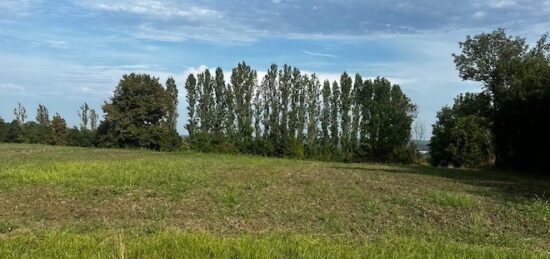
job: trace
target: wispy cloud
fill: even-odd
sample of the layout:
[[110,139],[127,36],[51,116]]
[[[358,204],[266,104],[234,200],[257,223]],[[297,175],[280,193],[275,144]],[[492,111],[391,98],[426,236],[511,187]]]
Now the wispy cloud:
[[338,58],[338,56],[330,54],[325,53],[315,52],[304,50],[302,50],[302,52],[308,55],[313,56],[325,57],[332,58]]
[[186,4],[181,6],[169,1],[149,0],[125,1],[127,0],[120,1],[88,0],[82,2],[83,5],[90,8],[103,11],[116,12],[122,12],[152,17],[160,19],[175,18],[183,18],[191,20],[196,20],[206,18],[219,17],[220,13],[213,9]]
[[25,89],[26,88],[22,86],[17,84],[9,83],[4,83],[0,84],[0,89],[10,91],[24,91]]

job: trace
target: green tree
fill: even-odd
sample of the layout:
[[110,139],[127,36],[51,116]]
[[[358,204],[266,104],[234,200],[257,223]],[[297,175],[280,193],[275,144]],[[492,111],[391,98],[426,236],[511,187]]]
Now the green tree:
[[214,91],[214,83],[210,72],[207,68],[206,70],[198,75],[197,85],[198,93],[198,117],[200,124],[200,130],[204,133],[209,134],[212,132],[214,119],[215,110]]
[[80,107],[80,112],[79,110],[78,115],[81,120],[80,129],[83,130],[88,130],[89,112],[90,109],[87,103],[85,103]]
[[26,142],[26,139],[23,132],[23,125],[19,124],[18,120],[13,120],[8,126],[6,130],[6,133],[4,141],[8,143],[22,143]]
[[189,74],[185,84],[186,94],[188,117],[188,122],[185,127],[188,131],[189,137],[192,137],[198,127],[196,108],[197,108],[197,100],[198,96],[197,87],[197,82],[195,77],[193,74]]
[[307,156],[311,158],[317,157],[319,152],[318,141],[317,142],[318,134],[318,127],[320,116],[320,108],[319,101],[321,86],[319,80],[314,73],[311,78],[307,83],[307,90],[305,95],[307,104]]
[[340,157],[339,146],[341,142],[340,141],[339,129],[340,123],[340,104],[341,106],[340,97],[340,88],[337,82],[335,80],[332,85],[331,106],[330,122],[331,140],[331,144],[332,156],[337,159]]
[[351,97],[352,83],[352,78],[345,72],[341,75],[340,84],[341,90],[340,101],[341,123],[341,140],[343,155],[347,160],[351,150],[350,141],[350,126],[351,118],[350,113],[352,101]]
[[178,100],[178,91],[177,86],[173,77],[169,77],[166,82],[167,108],[167,118],[169,126],[172,130],[176,130],[177,126],[178,110],[177,112]]
[[43,105],[41,104],[39,104],[37,108],[36,117],[36,122],[40,125],[45,126],[49,126],[50,121],[48,109]]
[[18,107],[14,109],[14,115],[17,122],[20,126],[23,126],[26,120],[27,116],[26,110],[24,106],[19,103],[18,102]]
[[325,80],[323,84],[322,95],[321,132],[321,156],[325,159],[329,159],[331,152],[330,130],[331,122],[331,96],[332,96],[330,84],[329,80]]
[[490,99],[484,94],[473,94],[469,93],[465,95],[460,95],[456,98],[453,107],[444,107],[437,115],[437,122],[433,125],[432,136],[429,144],[431,160],[431,164],[435,166],[474,167],[478,167],[488,163],[492,156],[490,125],[486,116],[487,112],[490,108]]
[[496,166],[502,168],[529,169],[547,171],[550,167],[547,160],[550,155],[550,134],[550,82],[550,44],[547,40],[547,35],[543,35],[533,48],[528,46],[524,38],[508,36],[502,28],[490,33],[483,33],[473,37],[467,36],[466,40],[460,43],[461,53],[454,56],[456,66],[462,79],[482,82],[484,91],[491,99],[491,114],[490,119],[496,158]]
[[353,88],[351,97],[352,113],[352,121],[350,137],[350,151],[356,152],[359,146],[359,129],[361,122],[361,100],[360,100],[363,89],[363,81],[362,77],[358,74],[356,74]]
[[123,76],[110,99],[110,102],[106,102],[102,108],[105,114],[105,119],[100,126],[98,130],[101,142],[106,146],[127,147],[136,147],[147,148],[157,150],[169,150],[178,148],[180,144],[180,139],[175,130],[171,128],[168,122],[168,116],[169,108],[166,102],[158,100],[164,100],[168,99],[168,94],[163,86],[159,83],[159,79],[145,74],[132,74]]
[[286,142],[290,134],[289,123],[289,108],[290,98],[292,91],[292,67],[285,64],[279,72],[279,80],[280,104],[280,109],[281,115],[279,129],[280,127],[281,140],[285,144],[282,149],[282,156],[286,155],[288,149],[286,146]]
[[66,145],[67,141],[67,125],[65,119],[61,117],[57,112],[52,118],[51,125],[52,135],[51,140],[51,144],[54,145]]
[[238,142],[241,151],[249,150],[252,140],[252,136],[253,130],[252,125],[253,117],[252,100],[253,92],[256,87],[257,81],[257,72],[243,62],[244,63],[239,63],[237,67],[233,69],[231,77],[231,83],[233,90],[236,112],[236,120],[239,131],[237,142]]
[[5,142],[6,140],[6,136],[9,125],[10,124],[6,123],[0,116],[0,142]]
[[95,109],[90,109],[89,117],[90,119],[90,127],[92,131],[96,131],[97,129],[97,128],[99,117],[96,112]]
[[213,126],[214,135],[219,139],[223,135],[224,121],[225,117],[227,113],[226,108],[227,110],[227,106],[224,89],[226,89],[223,71],[219,66],[215,72],[214,92],[215,96],[215,111],[214,115],[215,117],[214,121]]

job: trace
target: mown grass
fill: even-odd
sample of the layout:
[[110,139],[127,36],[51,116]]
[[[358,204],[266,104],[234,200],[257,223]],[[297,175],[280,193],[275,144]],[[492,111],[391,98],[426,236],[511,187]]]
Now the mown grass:
[[549,200],[550,182],[547,178],[524,174],[377,164],[347,164],[187,152],[181,153],[162,153],[139,150],[116,150],[0,144],[0,258],[40,257],[61,258],[95,257],[100,258],[209,257],[220,258],[405,258],[540,258],[550,257],[550,204]]

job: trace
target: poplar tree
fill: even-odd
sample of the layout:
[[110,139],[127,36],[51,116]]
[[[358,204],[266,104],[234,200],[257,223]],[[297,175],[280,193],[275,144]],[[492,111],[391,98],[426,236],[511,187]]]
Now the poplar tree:
[[263,83],[265,91],[265,101],[264,113],[263,117],[266,122],[264,128],[265,134],[267,138],[271,148],[270,152],[280,152],[281,148],[281,132],[280,121],[281,99],[279,86],[278,81],[278,69],[277,65],[273,64],[268,70]]
[[188,118],[188,122],[185,127],[187,130],[190,137],[192,137],[197,129],[197,117],[196,110],[198,94],[197,91],[197,84],[195,76],[193,74],[189,74],[185,84],[187,104]]
[[36,117],[36,121],[39,125],[44,126],[49,126],[50,122],[49,114],[48,110],[44,105],[40,104],[39,104],[37,108]]
[[307,88],[311,80],[308,75],[303,75],[299,81],[298,99],[298,103],[296,119],[296,128],[297,133],[296,137],[299,145],[303,145],[305,138],[304,134],[306,128],[307,120],[306,122],[307,116],[307,107],[306,96],[308,95]]
[[90,121],[90,127],[92,131],[96,131],[97,130],[98,122],[99,117],[95,110],[96,109],[90,109],[90,115],[89,113]]
[[215,110],[215,103],[213,95],[214,91],[212,77],[210,72],[207,68],[206,70],[198,75],[198,82],[197,86],[198,92],[198,116],[200,123],[200,130],[203,132],[208,134],[212,132]]
[[215,100],[214,119],[213,128],[214,134],[217,138],[222,137],[223,133],[224,117],[225,119],[227,106],[224,94],[225,87],[225,83],[223,71],[219,66],[215,72],[214,92],[215,96]]
[[18,124],[22,127],[26,121],[27,115],[25,107],[20,103],[18,103],[18,107],[14,109],[14,115]]
[[322,104],[321,127],[321,154],[326,160],[330,156],[331,148],[330,149],[331,144],[330,137],[331,115],[331,91],[330,82],[326,79],[323,84],[322,95]]
[[370,149],[370,141],[372,137],[371,130],[371,126],[373,122],[372,117],[372,105],[374,89],[373,81],[369,79],[363,82],[363,90],[359,92],[359,102],[361,110],[361,117],[359,137],[360,141],[360,151],[364,156]]
[[330,124],[331,132],[331,148],[333,157],[338,158],[339,156],[339,146],[340,142],[339,127],[339,122],[340,100],[340,88],[337,82],[335,80],[332,85],[331,108]]
[[252,126],[253,115],[252,102],[253,90],[255,89],[257,82],[257,74],[255,70],[244,63],[239,63],[237,67],[233,69],[231,77],[231,83],[234,91],[237,127],[239,130],[238,139],[242,149],[247,149],[252,139],[252,135],[253,131]]
[[301,83],[302,83],[300,72],[297,68],[294,68],[291,75],[290,103],[290,110],[288,116],[288,129],[290,140],[294,141],[298,139],[298,121],[299,117],[298,115],[299,111]]
[[178,114],[177,110],[178,100],[178,92],[177,87],[175,81],[172,77],[169,77],[166,82],[167,104],[167,115],[169,127],[174,130],[177,128],[177,120]]
[[[279,129],[280,127],[281,138],[285,144],[287,140],[289,135],[289,122],[288,124],[289,116],[288,112],[289,106],[289,101],[291,93],[291,88],[292,68],[285,64],[279,73],[279,88],[281,100],[280,110],[281,114],[280,122]],[[284,156],[286,152],[284,149],[283,154]]]
[[352,110],[352,123],[350,137],[350,141],[351,151],[355,152],[359,145],[359,129],[361,121],[361,101],[360,99],[362,94],[363,88],[363,82],[362,77],[358,74],[356,74],[354,82],[354,86],[352,92],[351,98]]
[[233,86],[227,83],[224,92],[224,97],[225,103],[227,107],[227,112],[223,122],[224,122],[224,131],[226,138],[230,143],[234,143],[236,135],[235,122],[236,118],[235,95]]
[[316,157],[318,154],[318,145],[317,140],[318,134],[319,112],[320,108],[319,103],[319,97],[321,88],[319,80],[315,74],[313,74],[310,79],[307,83],[307,90],[305,96],[306,96],[307,108],[307,153],[308,157]]
[[80,110],[81,111],[77,112],[80,119],[81,119],[80,128],[82,130],[87,130],[88,125],[89,117],[88,118],[89,107],[87,103],[84,103],[84,104],[80,106]]
[[343,155],[347,159],[350,149],[350,124],[351,118],[350,116],[351,100],[350,96],[352,87],[352,80],[350,76],[345,72],[341,76],[340,83],[341,91],[340,100],[341,122],[341,142]]

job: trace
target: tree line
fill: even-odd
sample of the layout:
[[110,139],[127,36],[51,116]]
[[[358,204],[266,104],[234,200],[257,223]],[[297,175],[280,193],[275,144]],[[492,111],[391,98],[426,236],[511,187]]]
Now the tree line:
[[68,128],[64,119],[58,113],[50,120],[47,108],[40,104],[37,109],[36,122],[26,122],[26,110],[20,105],[15,110],[15,118],[10,124],[0,120],[0,139],[6,142],[105,147],[140,148],[169,151],[185,148],[206,152],[222,152],[254,154],[268,156],[302,158],[342,161],[411,161],[416,155],[414,148],[409,145],[412,120],[416,117],[416,107],[397,85],[384,78],[364,79],[358,74],[353,78],[344,71],[339,82],[322,81],[314,74],[307,74],[294,67],[271,65],[264,77],[259,82],[257,71],[243,62],[232,69],[229,80],[225,81],[223,69],[218,68],[211,73],[209,69],[197,74],[189,74],[185,82],[188,122],[184,125],[189,135],[182,139],[177,133],[177,121],[178,91],[174,78],[169,78],[163,86],[157,78],[144,74],[134,74],[124,75],[113,92],[113,96],[101,106],[105,117],[100,121],[95,111],[84,104],[78,113],[81,120],[80,127]]
[[208,69],[196,75],[190,74],[185,82],[188,116],[189,120],[185,127],[189,134],[189,144],[192,149],[207,151],[235,152],[282,157],[309,158],[343,161],[409,161],[414,155],[414,150],[409,147],[411,124],[416,114],[416,107],[397,85],[384,78],[364,79],[358,74],[353,78],[345,72],[341,75],[339,82],[321,81],[316,75],[303,73],[297,68],[286,65],[279,68],[276,64],[271,65],[264,77],[258,83],[257,72],[244,62],[232,69],[229,82],[225,82],[223,70],[219,67],[212,73]]
[[433,136],[430,144],[432,165],[476,167],[493,163],[498,168],[506,169],[548,171],[550,167],[550,105],[550,44],[547,39],[547,35],[543,35],[532,48],[528,45],[525,38],[508,36],[502,28],[490,33],[483,33],[472,37],[468,36],[460,45],[462,52],[454,55],[454,60],[461,79],[479,82],[483,85],[481,93],[469,93],[456,97],[453,107],[444,107],[437,115],[437,121],[433,126]]

